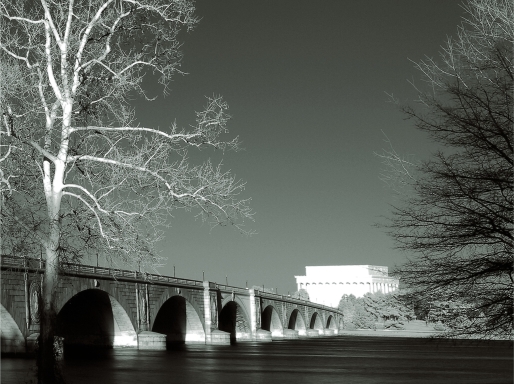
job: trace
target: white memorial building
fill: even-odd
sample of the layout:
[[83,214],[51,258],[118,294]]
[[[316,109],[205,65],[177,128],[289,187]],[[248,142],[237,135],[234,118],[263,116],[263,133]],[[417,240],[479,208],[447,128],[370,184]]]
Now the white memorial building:
[[399,280],[388,276],[388,266],[360,265],[340,265],[338,266],[306,266],[306,276],[295,276],[298,290],[303,289],[307,291],[311,301],[333,307],[337,307],[343,295],[353,295],[357,297],[361,297],[368,292],[374,293],[380,291],[383,293],[388,293],[397,290],[399,285]]

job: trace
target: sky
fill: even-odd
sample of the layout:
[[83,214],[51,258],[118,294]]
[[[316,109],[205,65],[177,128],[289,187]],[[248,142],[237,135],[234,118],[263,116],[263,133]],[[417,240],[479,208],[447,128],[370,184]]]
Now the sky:
[[167,128],[173,120],[184,127],[194,123],[195,113],[205,105],[205,96],[222,95],[230,106],[229,139],[239,135],[244,151],[215,153],[207,151],[191,154],[195,158],[223,162],[225,168],[247,183],[243,197],[251,197],[256,220],[245,225],[258,233],[247,238],[232,227],[211,228],[194,219],[194,214],[178,211],[171,221],[172,226],[158,247],[169,260],[159,271],[164,275],[176,275],[186,278],[207,280],[239,286],[263,285],[284,294],[297,290],[294,275],[304,275],[306,265],[336,265],[367,264],[393,267],[404,262],[409,255],[395,250],[392,240],[375,224],[390,214],[395,196],[379,178],[382,163],[374,154],[385,147],[383,132],[389,137],[398,152],[412,155],[419,160],[427,157],[437,148],[388,100],[387,91],[405,103],[411,103],[417,96],[409,80],[421,85],[421,76],[413,64],[426,56],[437,57],[448,36],[455,35],[464,13],[460,1],[442,0],[289,1],[200,0],[196,4],[200,23],[194,31],[181,34],[184,56],[181,69],[189,74],[174,77],[170,94],[163,98],[157,85],[149,84],[149,90],[159,98],[150,103],[134,99],[137,119],[144,126]]

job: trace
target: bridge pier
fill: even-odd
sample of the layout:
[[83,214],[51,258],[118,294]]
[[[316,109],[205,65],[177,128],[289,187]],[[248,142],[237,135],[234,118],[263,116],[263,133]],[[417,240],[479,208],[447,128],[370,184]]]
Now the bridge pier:
[[204,320],[205,342],[207,344],[212,344],[211,326],[212,328],[211,311],[211,304],[210,285],[208,281],[203,281],[204,293]]
[[298,330],[288,329],[284,329],[283,332],[283,338],[286,339],[299,339],[299,332]]
[[320,335],[319,330],[315,329],[307,329],[306,332],[305,336],[310,337],[319,337]]
[[256,341],[271,341],[271,335],[269,335],[269,340],[268,339],[268,335],[264,333],[258,333],[257,326],[257,315],[255,301],[255,291],[253,288],[248,290],[249,294],[250,319],[250,326],[251,336],[252,340]]
[[203,281],[204,293],[204,314],[205,336],[205,344],[230,345],[230,333],[222,331],[218,329],[219,323],[219,306],[217,294],[212,298],[209,281]]
[[284,337],[284,330],[282,329],[280,330],[275,330],[271,331],[272,338],[275,339],[283,339]]
[[216,329],[211,332],[211,336],[210,341],[208,344],[206,341],[206,345],[207,344],[226,345],[230,345],[231,343],[230,337],[230,333],[222,331]]
[[147,350],[166,350],[166,335],[154,332],[146,331],[141,331],[137,336],[137,345],[138,349]]
[[262,329],[258,329],[260,330],[256,331],[256,341],[263,342],[270,342],[273,340],[272,333],[269,331],[267,331]]

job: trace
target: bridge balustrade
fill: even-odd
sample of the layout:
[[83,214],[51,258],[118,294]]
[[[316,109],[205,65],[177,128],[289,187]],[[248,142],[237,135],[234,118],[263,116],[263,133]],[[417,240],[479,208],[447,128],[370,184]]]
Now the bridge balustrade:
[[[66,275],[70,274],[93,275],[111,277],[115,279],[123,278],[130,279],[139,280],[143,282],[159,282],[173,284],[179,284],[203,287],[203,282],[199,280],[172,277],[155,274],[112,268],[73,263],[62,263],[61,266],[62,273]],[[38,259],[5,255],[4,254],[1,258],[1,267],[6,268],[21,269],[34,272],[44,273],[46,261]]]
[[[124,330],[114,338],[120,346],[124,339],[133,338],[139,349],[145,344],[149,348],[159,348],[166,347],[166,336],[153,332],[154,320],[163,304],[174,296],[181,296],[186,302],[183,316],[188,319],[184,339],[198,342],[201,335],[207,343],[226,342],[226,332],[220,330],[220,320],[228,321],[231,315],[240,326],[234,335],[243,335],[246,340],[260,340],[259,334],[270,341],[274,337],[291,338],[309,334],[303,329],[300,333],[293,328],[288,330],[289,318],[293,314],[304,317],[308,327],[310,320],[317,312],[323,319],[323,327],[329,327],[330,317],[334,317],[333,332],[318,331],[319,334],[337,334],[343,314],[337,309],[298,298],[267,291],[257,286],[246,288],[212,282],[166,276],[120,269],[72,263],[61,263],[60,274],[73,278],[63,280],[60,295],[62,302],[59,309],[74,295],[92,288],[103,290],[108,296],[118,324],[123,324]],[[29,275],[27,280],[27,273],[44,274],[46,261],[40,259],[3,255],[1,259],[1,270],[9,275],[9,289],[3,290],[2,309],[12,314],[13,320],[28,342],[38,331],[39,323],[35,320],[32,310],[38,306],[33,297],[33,288],[38,287],[39,279]],[[282,331],[275,330],[273,336],[261,329],[261,316],[266,304],[279,309]],[[233,301],[237,302],[235,314],[228,315],[221,319],[221,313],[225,306]],[[194,315],[198,318],[195,324],[191,325],[189,319]]]

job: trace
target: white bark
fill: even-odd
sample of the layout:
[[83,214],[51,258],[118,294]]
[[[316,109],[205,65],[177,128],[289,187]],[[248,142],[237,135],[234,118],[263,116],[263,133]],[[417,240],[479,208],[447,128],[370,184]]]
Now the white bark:
[[[126,99],[135,91],[148,99],[142,85],[145,71],[159,73],[164,87],[178,70],[180,55],[177,34],[180,28],[192,28],[196,22],[193,5],[186,1],[152,0],[92,0],[88,2],[70,0],[40,1],[27,10],[14,0],[0,2],[0,52],[1,64],[0,105],[3,114],[0,137],[10,137],[9,144],[0,143],[0,190],[15,196],[9,200],[12,210],[2,210],[2,220],[8,220],[24,231],[36,233],[34,241],[45,249],[47,263],[43,290],[44,308],[48,315],[47,324],[51,324],[55,288],[58,282],[60,259],[87,257],[87,250],[92,247],[119,258],[124,262],[149,268],[159,263],[160,259],[152,250],[153,243],[161,238],[173,210],[197,208],[201,217],[215,225],[232,224],[243,231],[243,219],[253,219],[248,200],[240,197],[245,185],[207,160],[203,165],[188,165],[187,148],[211,147],[221,149],[238,149],[238,138],[228,141],[221,138],[226,131],[228,105],[219,97],[210,98],[204,111],[197,113],[197,125],[191,130],[180,129],[173,123],[168,131],[132,125],[134,114]],[[46,205],[46,213],[42,213],[42,205]]]

